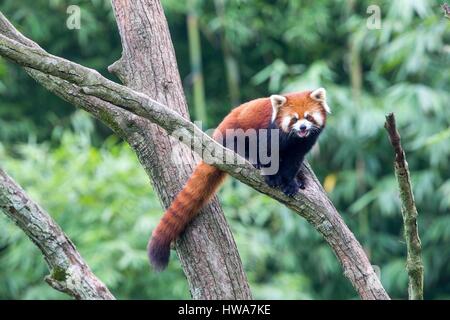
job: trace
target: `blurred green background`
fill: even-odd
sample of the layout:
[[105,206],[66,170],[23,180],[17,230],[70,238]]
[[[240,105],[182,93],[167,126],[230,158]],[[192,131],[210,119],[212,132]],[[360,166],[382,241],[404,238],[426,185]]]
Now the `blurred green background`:
[[[215,127],[234,105],[258,97],[281,92],[326,87],[333,112],[317,149],[308,158],[339,211],[363,245],[373,264],[380,266],[382,283],[393,298],[407,299],[407,279],[400,209],[392,163],[393,154],[383,127],[385,114],[393,110],[396,114],[414,184],[425,265],[425,298],[430,299],[450,299],[450,20],[444,18],[438,1],[413,0],[391,1],[363,1],[163,0],[192,117],[207,121],[210,127]],[[0,58],[0,165],[38,202],[49,211],[75,243],[86,261],[118,298],[158,299],[190,298],[186,281],[174,253],[168,271],[157,275],[149,269],[145,249],[149,235],[161,216],[162,210],[144,172],[130,148],[111,133],[109,129],[41,88],[19,68]],[[290,299],[352,299],[358,297],[344,276],[336,258],[317,232],[302,219],[283,206],[230,178],[220,192],[220,199],[236,240],[255,298]],[[76,1],[50,0],[21,1],[1,0],[0,9],[18,29],[50,52],[98,70],[109,77],[106,67],[120,57],[121,47],[109,0]],[[30,299],[67,298],[45,284],[43,278],[48,272],[40,252],[4,215],[0,215],[0,299]],[[73,3],[81,7],[81,29],[71,31],[66,27],[67,7]],[[381,29],[369,29],[367,7],[373,3],[381,7]]]

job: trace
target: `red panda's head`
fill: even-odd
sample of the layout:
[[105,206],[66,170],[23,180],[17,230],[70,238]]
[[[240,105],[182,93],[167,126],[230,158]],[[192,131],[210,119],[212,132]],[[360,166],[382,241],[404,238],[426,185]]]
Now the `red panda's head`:
[[288,134],[294,134],[299,138],[306,138],[312,134],[319,133],[325,127],[327,113],[331,112],[326,100],[326,92],[324,88],[320,88],[313,91],[307,91],[296,93],[292,93],[284,95],[272,95],[270,99],[273,110],[272,117],[272,121],[284,132]]

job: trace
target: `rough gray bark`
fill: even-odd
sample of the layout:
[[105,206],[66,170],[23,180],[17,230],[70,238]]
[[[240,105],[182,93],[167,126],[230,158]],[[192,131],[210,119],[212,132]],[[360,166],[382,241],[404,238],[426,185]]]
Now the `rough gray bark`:
[[[165,16],[159,0],[119,1],[113,0],[112,3],[123,47],[122,57],[109,68],[110,72],[115,73],[126,86],[143,93],[168,106],[189,121],[189,115],[177,64],[174,50]],[[188,227],[176,242],[176,250],[189,283],[191,294],[194,299],[251,299],[251,293],[233,237],[218,200],[215,196],[210,203],[204,207],[197,218]],[[155,190],[159,196],[163,207],[167,208],[192,173],[195,166],[199,159],[189,148],[168,136],[167,132],[156,124],[148,124],[140,130],[144,136],[139,145],[133,147],[138,155],[140,160],[150,177]]]
[[417,220],[418,214],[415,203],[408,165],[405,154],[401,144],[401,140],[399,132],[397,131],[395,117],[393,113],[389,113],[386,117],[385,127],[387,131],[391,143],[394,149],[395,155],[394,168],[399,188],[401,204],[401,210],[404,226],[404,236],[406,241],[407,251],[407,260],[406,267],[409,279],[408,294],[410,300],[423,300],[423,292],[424,270],[422,255],[421,243],[419,235]]
[[[305,167],[307,188],[292,198],[286,196],[280,191],[267,186],[256,169],[231,151],[222,147],[187,120],[175,112],[145,95],[105,79],[95,71],[65,60],[20,44],[0,34],[0,54],[23,66],[30,67],[51,75],[65,80],[81,88],[82,92],[89,96],[94,96],[148,119],[162,127],[169,133],[176,131],[178,136],[183,137],[182,141],[198,152],[209,162],[259,191],[268,195],[286,205],[308,220],[324,237],[331,247],[338,258],[344,270],[344,274],[351,282],[362,299],[389,299],[361,246],[346,225],[334,207],[309,167]],[[233,163],[223,161],[223,154],[228,159],[240,159]],[[211,151],[204,154],[202,150]]]
[[114,299],[114,297],[103,283],[95,276],[79,254],[74,245],[57,224],[53,220],[39,205],[32,201],[26,193],[0,168],[0,209],[20,227],[41,251],[50,270],[50,275],[45,278],[48,284],[57,290],[68,294],[77,299],[87,299],[110,300]]

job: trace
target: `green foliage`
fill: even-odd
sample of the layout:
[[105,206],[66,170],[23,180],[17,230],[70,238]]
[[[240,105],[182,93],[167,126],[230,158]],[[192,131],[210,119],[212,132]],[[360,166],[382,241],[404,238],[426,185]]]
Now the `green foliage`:
[[[150,271],[146,253],[147,241],[161,214],[161,208],[151,189],[145,173],[130,148],[122,143],[117,143],[116,138],[111,136],[100,148],[93,147],[90,142],[92,123],[86,114],[78,112],[72,122],[73,131],[64,131],[60,136],[59,147],[51,148],[46,144],[23,144],[15,146],[15,158],[3,151],[0,155],[2,166],[33,198],[47,210],[74,242],[81,253],[93,270],[119,298],[188,298],[188,289],[178,262],[172,263],[167,272],[156,274]],[[0,297],[7,298],[41,299],[59,297],[42,279],[49,272],[40,253],[18,228],[11,224],[3,214],[0,218],[2,229],[0,240]]]
[[[232,94],[226,86],[226,59],[232,57],[237,63],[240,99],[244,101],[274,93],[323,87],[327,89],[332,111],[325,131],[309,160],[340,213],[363,245],[372,263],[380,267],[382,283],[393,298],[407,298],[406,249],[402,235],[400,208],[393,168],[393,154],[383,127],[385,113],[395,111],[412,176],[425,264],[425,298],[450,298],[450,256],[447,252],[450,242],[450,72],[450,23],[443,16],[438,1],[310,1],[216,0],[199,2],[196,7],[201,33],[203,71],[209,124],[217,124],[230,109]],[[3,167],[40,203],[52,214],[75,243],[96,274],[121,298],[185,298],[189,296],[187,284],[174,254],[169,271],[156,275],[149,269],[145,254],[146,242],[161,213],[161,209],[137,160],[130,150],[99,123],[89,121],[83,113],[72,114],[73,108],[44,91],[15,66],[0,59],[0,159]],[[297,299],[356,298],[335,257],[319,235],[302,219],[274,201],[230,179],[219,194],[233,231],[255,297]],[[67,0],[34,1],[26,6],[14,0],[3,0],[0,9],[22,31],[52,53],[71,59],[105,73],[106,67],[120,56],[120,43],[108,0],[70,1],[82,8],[81,30],[65,29]],[[21,231],[0,215],[0,298],[63,298],[41,280],[47,272],[42,257]],[[190,72],[186,25],[187,8],[184,1],[163,0],[188,99],[192,106],[192,89],[188,80]],[[367,6],[380,5],[382,21],[381,30],[367,29]],[[222,17],[218,13],[221,4],[224,8]]]
[[[121,51],[120,42],[109,0],[97,0],[93,1],[79,0],[70,1],[62,0],[36,0],[25,3],[13,0],[3,0],[0,5],[0,10],[22,33],[36,42],[42,47],[51,53],[71,60],[97,70],[105,76],[111,77],[107,70],[107,66],[119,58]],[[0,93],[2,105],[0,109],[0,139],[4,142],[24,142],[31,138],[41,140],[47,139],[53,126],[62,124],[67,125],[70,121],[69,116],[73,111],[73,106],[50,94],[24,73],[20,68],[0,58]],[[69,16],[66,11],[69,5],[79,5],[81,10],[80,29],[71,30],[66,27],[66,21]],[[99,132],[103,137],[111,132],[99,125]]]

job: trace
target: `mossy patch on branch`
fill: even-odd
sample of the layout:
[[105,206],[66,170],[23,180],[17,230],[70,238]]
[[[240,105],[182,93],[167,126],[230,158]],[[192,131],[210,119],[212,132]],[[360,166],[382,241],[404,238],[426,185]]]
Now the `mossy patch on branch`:
[[58,281],[65,281],[67,278],[66,270],[62,268],[58,267],[56,267],[52,269],[51,277],[55,280]]

